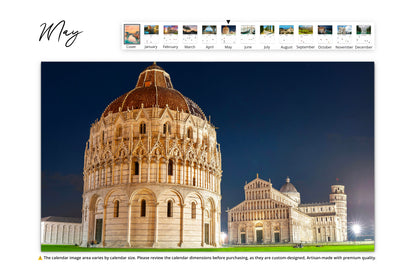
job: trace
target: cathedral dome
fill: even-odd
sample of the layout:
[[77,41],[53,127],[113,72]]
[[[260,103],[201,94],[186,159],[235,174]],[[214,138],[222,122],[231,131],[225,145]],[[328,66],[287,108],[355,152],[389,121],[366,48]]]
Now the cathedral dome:
[[291,182],[290,184],[290,178],[288,177],[287,176],[286,183],[281,187],[280,192],[284,193],[289,192],[297,192],[296,188],[295,187]]
[[157,107],[163,108],[167,106],[173,110],[184,111],[200,118],[206,120],[206,116],[198,105],[190,99],[184,96],[178,91],[174,89],[169,74],[162,68],[155,63],[145,69],[139,76],[137,84],[135,88],[119,97],[109,104],[101,116],[104,117],[111,113],[116,113],[133,109]]

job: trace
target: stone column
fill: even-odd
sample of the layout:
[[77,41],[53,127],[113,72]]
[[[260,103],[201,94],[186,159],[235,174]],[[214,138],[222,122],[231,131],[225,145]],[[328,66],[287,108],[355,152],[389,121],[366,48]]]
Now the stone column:
[[121,159],[119,162],[119,183],[121,186],[122,182],[122,173],[123,175],[122,170],[123,166],[123,162]]
[[178,159],[176,158],[175,158],[175,162],[173,166],[173,183],[176,184],[178,182],[177,179],[178,163]]
[[[88,207],[84,207],[83,213],[82,216],[82,228],[81,241],[81,245],[82,247],[86,247],[88,242],[89,224],[89,209]],[[52,239],[52,234],[51,237]],[[52,229],[51,230],[52,232]]]
[[[237,244],[241,244],[241,226],[240,224],[236,224],[237,226]],[[230,239],[231,239],[231,235],[229,234],[230,235]]]
[[218,243],[217,247],[222,245],[221,238],[221,207],[218,207],[218,209],[216,221],[217,230],[216,231],[217,235],[216,235]]
[[289,242],[293,242],[293,229],[292,231],[293,221],[291,215],[291,210],[289,207],[289,215],[288,219],[287,223],[288,222],[289,238]]
[[181,170],[182,172],[180,177],[180,181],[183,186],[185,183],[185,167],[186,163],[185,160],[182,160],[181,166],[182,166]]
[[114,174],[115,168],[115,161],[113,160],[111,164],[111,176],[110,185],[113,185],[114,183],[114,176],[115,172]]
[[159,173],[160,169],[159,170],[160,164],[160,160],[161,159],[157,158],[155,163],[156,165],[156,177],[155,182],[158,183],[159,183],[160,179],[159,177]]
[[205,230],[204,225],[205,211],[205,207],[201,205],[202,213],[202,220],[201,218],[202,225],[202,229],[201,227],[202,232],[201,236],[202,240],[201,245],[203,248],[205,245]]
[[200,187],[199,178],[199,166],[196,162],[194,169],[194,173],[195,185],[196,187]]
[[155,222],[154,223],[155,227],[154,232],[154,238],[153,247],[157,247],[158,245],[158,208],[159,202],[156,202],[155,200],[155,214],[154,218]]
[[201,165],[199,164],[198,163],[199,177],[198,175],[199,179],[199,186],[202,188],[204,188],[203,179],[203,169]]
[[91,179],[90,176],[90,170],[88,170],[87,172],[86,170],[86,175],[85,177],[87,182],[86,183],[87,191],[91,190],[90,179]]
[[325,227],[325,241],[328,242],[328,234],[329,232],[328,227]]
[[128,203],[128,220],[127,229],[128,227],[127,232],[127,243],[130,248],[131,246],[131,241],[130,243],[131,237],[131,212],[132,204],[130,200]]
[[212,227],[211,226],[212,234],[211,236],[212,240],[212,244],[216,247],[218,245],[217,236],[217,230],[216,226],[217,220],[217,214],[216,209],[213,209],[211,217]]
[[96,171],[95,166],[92,170],[92,188],[95,189],[96,189]]
[[[169,178],[168,171],[169,164],[169,160],[167,159],[165,162],[165,183],[169,183],[169,179],[167,178]],[[173,168],[172,169],[173,171]]]
[[140,156],[138,159],[138,164],[139,170],[138,179],[139,181],[137,182],[141,183],[142,181],[142,160]]
[[180,222],[181,227],[180,232],[180,241],[179,246],[181,247],[183,245],[184,241],[184,211],[186,204],[184,203],[180,203],[180,217],[181,215]]
[[147,183],[151,182],[150,181],[150,169],[151,161],[151,157],[148,157],[148,162],[147,160],[148,165],[147,172]]
[[252,226],[253,236],[253,244],[256,244],[257,242],[257,236],[256,231],[254,223]]
[[215,182],[215,169],[212,169],[211,175],[211,179],[209,184],[208,189],[212,188]]
[[101,165],[98,165],[97,172],[98,177],[97,180],[98,178],[97,183],[97,188],[101,187]]
[[108,204],[104,203],[103,207],[104,211],[103,209],[103,215],[102,232],[102,246],[105,246],[105,241],[106,225],[106,219],[107,209],[107,205]]
[[193,179],[194,175],[193,162],[191,162],[189,163],[188,172],[188,182],[192,187],[193,185]]
[[197,166],[197,170],[198,174],[197,177],[197,181],[198,187],[203,188],[204,186],[203,187],[202,176],[202,168],[200,164],[198,162]]
[[94,172],[94,168],[91,168],[90,171],[90,190],[94,190],[95,189],[94,184],[94,179],[95,177]]
[[209,168],[207,170],[207,179],[206,188],[208,189],[210,185],[211,179],[211,172]]
[[128,177],[128,182],[126,183],[131,183],[132,181],[132,173],[131,175],[132,167],[131,169],[132,165],[132,158],[130,155],[129,162],[129,168],[128,166],[129,170]]
[[107,162],[105,162],[104,167],[104,186],[106,187],[108,185],[107,178],[107,166],[108,166]]
[[194,173],[193,162],[191,162],[189,163],[188,172],[188,181],[191,186],[195,185],[194,184],[193,181]]
[[207,183],[208,185],[208,170],[206,165],[204,165],[204,187],[206,188],[208,187]]
[[104,162],[101,167],[101,178],[102,178],[101,182],[101,186],[104,187],[106,186],[106,165]]

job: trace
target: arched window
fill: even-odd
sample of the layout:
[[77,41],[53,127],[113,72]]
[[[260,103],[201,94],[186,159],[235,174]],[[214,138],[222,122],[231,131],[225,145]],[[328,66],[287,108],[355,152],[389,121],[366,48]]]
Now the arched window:
[[173,176],[173,161],[171,158],[168,163],[168,174],[169,176]]
[[139,130],[140,134],[146,134],[146,124],[145,123],[141,123],[140,126]]
[[192,137],[193,134],[192,129],[190,126],[187,130],[187,137],[191,139],[192,139],[193,135]]
[[145,217],[146,215],[146,200],[143,199],[141,202],[141,217]]
[[137,162],[134,162],[134,175],[139,175],[139,162],[135,161]]
[[191,209],[191,218],[194,219],[196,218],[196,203],[194,202],[192,202]]
[[117,127],[117,131],[116,135],[117,137],[121,137],[122,135],[122,127],[120,126]]
[[172,200],[169,200],[167,204],[167,217],[173,217],[173,205]]
[[165,77],[165,81],[167,86],[167,88],[172,88],[172,85],[168,77],[167,76],[163,76]]
[[163,125],[163,134],[170,134],[171,132],[170,124],[167,122]]
[[117,199],[114,203],[114,216],[115,218],[119,217],[119,202]]

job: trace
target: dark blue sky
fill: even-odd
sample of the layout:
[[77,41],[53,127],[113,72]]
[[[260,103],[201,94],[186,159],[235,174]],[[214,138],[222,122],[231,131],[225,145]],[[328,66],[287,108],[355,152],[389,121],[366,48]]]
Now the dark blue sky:
[[[349,222],[358,221],[364,225],[364,232],[371,231],[374,225],[374,62],[194,62],[158,62],[171,76],[174,88],[197,103],[218,129],[217,138],[221,146],[223,176],[221,185],[222,193],[222,231],[227,229],[226,207],[232,208],[244,199],[243,187],[246,181],[251,181],[257,174],[266,181],[270,178],[275,188],[280,189],[288,175],[301,195],[301,201],[305,203],[329,201],[330,186],[338,177],[345,186],[348,197],[348,218]],[[115,62],[42,62],[41,88],[42,92],[41,107],[42,206],[41,211],[42,216],[72,216],[81,217],[83,156],[90,126],[101,114],[111,101],[135,87],[139,73],[151,63]]]

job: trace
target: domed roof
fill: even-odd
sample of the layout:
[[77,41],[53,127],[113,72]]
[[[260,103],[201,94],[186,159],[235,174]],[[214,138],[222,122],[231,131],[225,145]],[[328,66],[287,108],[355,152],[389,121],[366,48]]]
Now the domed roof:
[[281,187],[280,192],[284,193],[291,192],[297,192],[297,191],[293,184],[291,183],[290,182],[290,178],[288,177],[287,176],[286,183]]
[[149,108],[157,106],[163,108],[167,106],[173,110],[183,111],[206,120],[206,116],[197,104],[190,99],[184,96],[178,91],[174,89],[169,74],[162,68],[154,63],[145,69],[139,76],[137,84],[135,88],[119,97],[109,104],[101,116],[106,117],[110,112],[115,113],[134,109],[145,108]]

